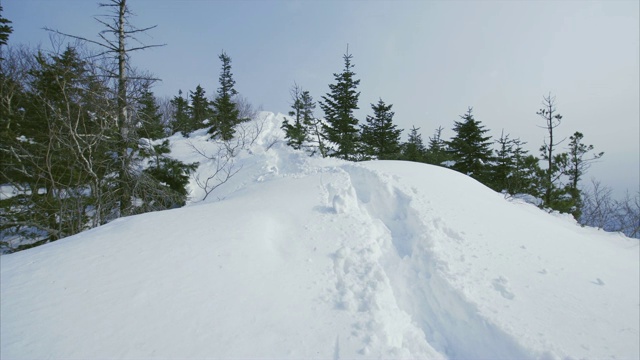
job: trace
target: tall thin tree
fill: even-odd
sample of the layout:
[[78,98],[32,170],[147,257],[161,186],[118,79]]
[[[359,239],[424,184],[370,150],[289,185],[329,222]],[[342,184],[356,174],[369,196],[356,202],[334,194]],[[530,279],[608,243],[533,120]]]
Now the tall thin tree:
[[358,119],[354,117],[354,111],[358,109],[358,100],[360,93],[355,90],[361,81],[354,78],[356,74],[353,71],[353,66],[351,62],[352,56],[349,52],[347,46],[347,51],[343,56],[345,66],[341,73],[334,73],[336,84],[329,84],[330,92],[323,96],[320,106],[324,113],[326,122],[323,127],[324,132],[328,141],[337,147],[328,155],[348,160],[352,160],[356,158],[356,152],[359,139],[358,137],[359,131],[357,127],[358,123]]
[[562,143],[564,139],[556,142],[554,131],[561,123],[563,117],[557,111],[555,101],[555,97],[550,94],[543,97],[542,108],[536,113],[545,120],[545,126],[540,126],[548,131],[548,139],[545,138],[543,144],[540,148],[541,155],[541,159],[547,162],[547,168],[543,170],[543,174],[542,183],[543,191],[542,195],[544,204],[547,206],[553,202],[553,194],[556,189],[555,183],[562,174],[562,170],[558,165],[562,158],[555,154],[555,148]]

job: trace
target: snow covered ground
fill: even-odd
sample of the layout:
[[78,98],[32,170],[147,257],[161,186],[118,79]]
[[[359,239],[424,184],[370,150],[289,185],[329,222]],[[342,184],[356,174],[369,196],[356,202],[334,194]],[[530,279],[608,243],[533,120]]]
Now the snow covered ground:
[[[192,201],[184,208],[118,219],[110,224],[42,247],[0,257],[0,359],[66,358],[83,359],[124,358],[255,358],[566,359],[638,359],[640,355],[640,252],[638,240],[579,226],[567,216],[548,214],[531,205],[507,199],[466,176],[436,166],[396,161],[355,163],[308,157],[285,146],[279,126],[283,116],[262,112],[263,130],[252,145],[234,159],[237,174],[202,201],[205,192],[192,182]],[[214,171],[215,163],[194,152],[190,144],[211,155],[218,149],[202,131],[187,138],[172,136],[174,155],[185,161],[200,161],[201,180]]]

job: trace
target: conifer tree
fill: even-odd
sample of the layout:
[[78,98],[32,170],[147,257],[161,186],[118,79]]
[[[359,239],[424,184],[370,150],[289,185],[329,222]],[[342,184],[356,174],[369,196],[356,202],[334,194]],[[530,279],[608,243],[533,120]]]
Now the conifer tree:
[[282,128],[285,132],[285,136],[287,140],[287,144],[295,149],[299,150],[308,139],[307,128],[304,122],[304,107],[302,97],[303,90],[295,83],[290,92],[291,97],[293,101],[291,105],[292,110],[287,114],[292,118],[293,122],[291,124],[287,118],[283,121]]
[[352,70],[353,66],[351,63],[352,55],[348,53],[348,48],[347,53],[343,55],[345,65],[344,70],[340,73],[334,73],[336,84],[329,84],[330,92],[323,96],[320,106],[324,113],[326,124],[323,124],[323,131],[328,141],[337,147],[331,150],[327,155],[338,157],[347,160],[351,160],[355,159],[359,140],[358,136],[359,132],[357,127],[358,121],[354,115],[354,110],[358,109],[358,100],[360,93],[355,90],[359,84],[360,80],[354,79],[355,74]]
[[568,194],[572,197],[574,208],[572,214],[576,219],[580,219],[582,211],[582,196],[581,191],[578,187],[579,181],[590,166],[591,163],[601,158],[604,154],[604,152],[598,153],[589,158],[585,158],[586,154],[594,149],[594,145],[585,145],[582,141],[584,135],[579,132],[575,132],[570,138],[570,142],[568,148],[568,163],[566,167],[565,174],[569,177],[569,182],[566,187]]
[[407,142],[403,144],[402,149],[402,159],[404,160],[418,162],[424,162],[426,155],[426,148],[424,144],[420,133],[418,132],[420,128],[413,126],[409,134]]
[[2,12],[3,10],[1,4],[0,7],[0,61],[3,60],[2,53],[2,46],[7,44],[8,42],[9,35],[12,33],[13,29],[9,24],[13,23],[12,22],[2,16]]
[[391,111],[392,105],[387,105],[380,98],[377,104],[371,104],[374,116],[367,116],[366,120],[367,124],[362,125],[361,139],[364,156],[380,159],[397,159],[400,155],[400,135],[403,129],[397,129],[397,127],[393,122],[394,111]]
[[445,162],[449,160],[449,157],[447,152],[446,143],[442,138],[442,132],[443,128],[440,126],[434,131],[434,136],[429,138],[429,141],[426,152],[425,161],[426,163],[442,166]]
[[327,157],[327,153],[321,120],[315,117],[314,112],[316,104],[308,90],[303,90],[300,97],[302,113],[302,122],[306,130],[308,144],[305,150],[312,156],[319,152],[322,157]]
[[218,136],[223,140],[227,141],[233,138],[235,131],[235,126],[241,122],[236,104],[232,100],[237,93],[234,87],[235,83],[231,69],[231,58],[223,51],[218,58],[222,61],[222,67],[219,79],[220,86],[217,91],[217,95],[213,103],[214,112],[213,122],[213,126],[209,129],[209,133],[212,134],[212,138]]
[[[80,232],[92,223],[98,223],[103,213],[101,206],[104,202],[106,174],[113,172],[113,128],[108,125],[113,117],[109,107],[108,88],[101,77],[96,75],[73,47],[67,47],[63,53],[46,56],[40,53],[24,72],[28,74],[22,85],[18,103],[5,103],[3,98],[3,114],[11,114],[15,105],[20,108],[19,125],[8,121],[7,136],[3,136],[2,183],[21,190],[17,196],[0,201],[2,205],[0,230],[36,241],[32,245],[55,240]],[[90,205],[93,221],[86,210]]]
[[186,131],[189,132],[202,128],[206,120],[211,120],[213,116],[210,106],[210,102],[207,100],[205,91],[199,84],[196,88],[195,92],[190,92],[189,120],[186,127]]
[[145,157],[149,159],[148,166],[143,172],[151,177],[153,182],[157,183],[160,188],[165,191],[151,194],[146,200],[140,212],[159,210],[183,206],[185,203],[188,195],[187,186],[189,182],[189,175],[197,169],[198,162],[187,164],[167,156],[170,152],[169,140],[165,140],[159,144],[147,143],[143,150]]
[[498,148],[495,152],[494,158],[495,162],[491,169],[490,183],[486,184],[493,189],[499,192],[506,190],[508,191],[509,185],[508,183],[513,174],[514,167],[515,163],[514,146],[513,140],[509,138],[509,134],[505,135],[503,130],[499,139],[495,141],[498,145]]
[[459,117],[464,121],[455,122],[453,130],[456,134],[447,144],[449,153],[454,163],[451,168],[457,171],[470,176],[484,183],[487,183],[487,175],[492,158],[492,154],[490,136],[483,136],[488,131],[482,126],[480,121],[475,120],[472,114],[472,109],[470,106],[467,113]]
[[290,91],[292,102],[291,106],[292,110],[288,114],[292,119],[294,123],[289,123],[289,119],[285,118],[283,122],[282,129],[284,130],[288,145],[296,149],[304,149],[308,154],[312,156],[319,152],[323,158],[326,154],[321,121],[314,116],[314,112],[316,104],[309,92],[294,83],[294,85]]
[[152,139],[158,139],[166,136],[166,135],[162,121],[162,114],[159,113],[159,107],[157,104],[156,99],[148,84],[144,84],[143,87],[141,96],[138,102],[137,119],[138,119],[137,130],[140,137]]
[[183,91],[179,90],[178,95],[173,98],[170,103],[173,108],[173,118],[171,124],[171,129],[172,133],[182,132],[183,136],[187,137],[190,132],[194,130],[191,126],[190,120],[189,109],[189,104],[187,100],[182,96],[182,92]]

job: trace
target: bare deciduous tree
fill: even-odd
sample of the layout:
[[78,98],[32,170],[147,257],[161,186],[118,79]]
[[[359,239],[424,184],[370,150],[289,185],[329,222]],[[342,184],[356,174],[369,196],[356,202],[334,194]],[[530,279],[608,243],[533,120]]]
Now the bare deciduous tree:
[[636,238],[640,238],[640,192],[636,193],[633,197],[628,191],[623,199],[617,200],[613,199],[613,191],[610,187],[604,186],[598,181],[592,179],[590,189],[583,189],[582,194],[583,210],[580,219],[580,225],[596,227],[608,231],[621,232],[630,237]]

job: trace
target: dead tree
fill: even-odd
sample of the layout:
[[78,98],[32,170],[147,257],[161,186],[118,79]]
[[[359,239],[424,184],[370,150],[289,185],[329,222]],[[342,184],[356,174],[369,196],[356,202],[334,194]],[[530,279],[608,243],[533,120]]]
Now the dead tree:
[[[137,39],[137,35],[152,29],[157,26],[138,28],[130,24],[129,19],[133,14],[129,11],[126,0],[111,0],[106,3],[100,3],[99,6],[109,9],[110,14],[94,18],[106,28],[99,33],[100,40],[93,40],[83,37],[64,33],[57,30],[48,29],[46,30],[96,45],[103,49],[101,55],[112,54],[118,69],[108,75],[117,82],[116,106],[117,116],[117,123],[120,138],[118,149],[120,168],[118,172],[119,182],[118,190],[119,194],[121,215],[125,215],[131,212],[131,198],[135,180],[131,173],[132,157],[133,151],[129,151],[135,146],[136,136],[129,113],[128,81],[137,79],[127,76],[130,70],[129,57],[131,52],[155,47],[164,46],[164,44],[148,45],[144,44]],[[136,45],[128,45],[128,40],[133,40]]]

